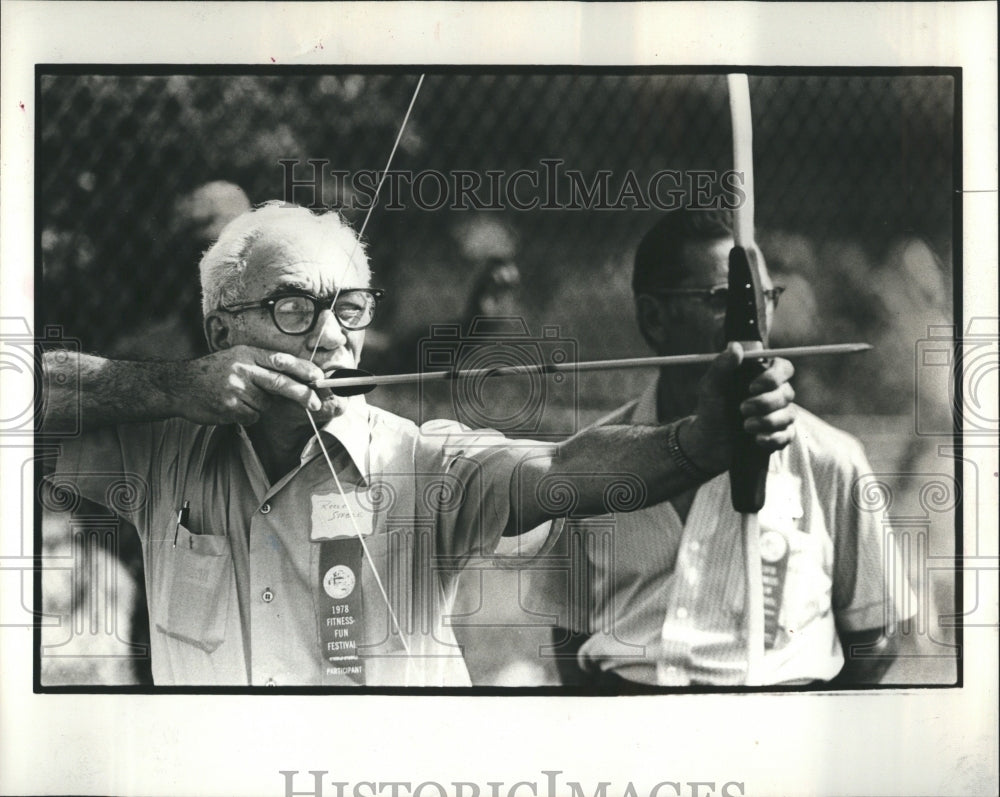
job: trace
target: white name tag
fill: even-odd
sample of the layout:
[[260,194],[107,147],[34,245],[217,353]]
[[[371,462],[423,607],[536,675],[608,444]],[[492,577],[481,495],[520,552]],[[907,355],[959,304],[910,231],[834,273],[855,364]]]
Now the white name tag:
[[372,522],[370,514],[363,510],[354,492],[348,492],[344,495],[337,492],[325,494],[314,494],[311,498],[312,509],[311,516],[310,539],[314,541],[342,538],[355,538],[359,533],[366,536],[372,534]]

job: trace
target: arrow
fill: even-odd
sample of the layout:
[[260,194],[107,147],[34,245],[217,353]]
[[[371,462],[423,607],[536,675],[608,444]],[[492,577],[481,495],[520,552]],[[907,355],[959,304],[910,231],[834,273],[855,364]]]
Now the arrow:
[[[690,354],[544,364],[524,364],[462,370],[430,371],[404,374],[374,375],[359,369],[340,369],[331,376],[311,383],[312,388],[329,388],[337,395],[346,396],[369,392],[378,386],[421,383],[436,380],[452,380],[527,375],[538,373],[582,372],[708,364],[716,358],[718,354]],[[872,346],[865,343],[848,343],[755,350],[746,354],[754,359],[779,357],[783,358],[856,353],[872,350]]]

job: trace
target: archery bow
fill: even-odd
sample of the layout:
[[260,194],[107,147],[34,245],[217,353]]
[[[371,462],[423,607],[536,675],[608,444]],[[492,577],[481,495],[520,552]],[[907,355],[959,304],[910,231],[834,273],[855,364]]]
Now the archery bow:
[[[730,254],[728,303],[725,323],[727,340],[740,342],[747,356],[740,370],[738,390],[734,392],[731,404],[732,421],[739,429],[729,476],[734,509],[741,512],[746,562],[747,596],[745,613],[747,629],[747,684],[759,683],[764,647],[764,620],[763,591],[757,511],[763,506],[769,455],[757,446],[751,436],[743,432],[739,404],[746,396],[750,381],[764,369],[765,358],[860,352],[872,348],[862,343],[766,349],[767,323],[766,304],[754,240],[753,215],[752,123],[747,75],[727,75],[733,128],[734,169],[744,177],[745,202],[735,210],[734,246]],[[437,379],[454,379],[520,375],[538,372],[549,373],[564,370],[584,371],[688,364],[711,361],[716,355],[684,355],[677,357],[652,357],[542,365],[520,365],[494,368],[376,376],[359,369],[343,369],[312,384],[313,388],[330,388],[335,394],[347,396],[365,393],[382,384],[402,384]],[[353,518],[354,526],[405,650],[410,651],[361,532]],[[382,180],[386,176],[424,79],[421,75],[393,146]],[[306,412],[340,494],[344,492],[311,414]],[[381,180],[344,271],[353,263],[354,257],[382,186]]]
[[764,505],[769,454],[754,443],[753,436],[743,431],[739,403],[748,396],[750,383],[763,369],[768,330],[766,301],[754,237],[754,202],[752,128],[748,75],[731,73],[727,78],[732,125],[734,171],[743,174],[744,202],[734,210],[734,245],[729,257],[728,298],[725,322],[726,340],[740,342],[747,356],[738,372],[736,388],[731,398],[731,417],[737,432],[729,475],[733,508],[740,513],[745,560],[746,587],[745,612],[747,657],[746,685],[760,684],[765,641],[764,595],[759,526],[757,513]]

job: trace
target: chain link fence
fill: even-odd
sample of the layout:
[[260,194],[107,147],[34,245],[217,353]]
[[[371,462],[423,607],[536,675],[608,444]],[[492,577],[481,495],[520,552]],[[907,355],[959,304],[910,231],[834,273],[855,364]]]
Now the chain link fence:
[[[367,341],[376,367],[417,369],[431,323],[462,318],[490,263],[515,263],[521,278],[513,306],[535,336],[553,326],[581,359],[630,356],[647,351],[634,325],[630,283],[631,259],[640,236],[678,201],[712,204],[732,200],[730,119],[724,75],[543,73],[427,74],[392,166],[403,175],[383,188],[365,233],[375,284],[390,292]],[[86,350],[135,356],[191,356],[201,351],[197,261],[218,228],[216,217],[240,210],[238,195],[253,204],[276,198],[338,209],[358,228],[412,96],[417,74],[40,74],[36,223],[42,264],[35,325],[59,325]],[[797,363],[799,399],[822,414],[899,417],[914,412],[914,348],[931,325],[951,322],[956,80],[948,74],[752,75],[758,237],[776,281],[788,287],[775,319],[773,343],[864,341],[877,345],[871,356]],[[573,424],[553,420],[553,431],[571,431],[641,391],[649,373],[590,374],[575,385]],[[417,416],[413,392],[386,390],[377,403],[411,417]],[[895,440],[894,467],[916,463],[921,454]],[[227,201],[203,190],[222,183]],[[448,416],[447,402],[437,397],[434,410]]]
[[[725,194],[721,175],[732,166],[726,83],[723,75],[516,74],[428,75],[392,167],[418,177],[381,195],[366,234],[377,283],[391,291],[378,328],[390,335],[461,314],[476,276],[455,249],[455,229],[474,215],[500,222],[516,236],[523,313],[532,325],[553,324],[578,343],[580,357],[595,358],[643,350],[632,328],[628,275],[637,239],[679,195],[705,203]],[[219,179],[236,184],[254,204],[274,197],[339,207],[358,224],[371,191],[350,189],[360,172],[382,170],[416,82],[415,75],[356,74],[276,76],[217,75],[111,76],[58,74],[42,76],[38,156],[42,263],[41,322],[58,324],[92,350],[108,351],[149,323],[183,312],[198,341],[196,262],[207,244],[179,203],[200,186]],[[799,337],[871,336],[890,323],[882,293],[896,289],[898,246],[925,244],[927,302],[946,312],[952,260],[954,82],[951,76],[753,76],[758,233],[773,270],[810,283],[819,316]],[[620,379],[593,378],[581,399],[598,406],[619,396]],[[838,397],[850,410],[898,412],[865,389]],[[480,180],[479,208],[455,192],[457,179]],[[314,172],[310,160],[321,162],[321,189],[287,182],[308,183]],[[796,329],[795,294],[781,312]],[[527,171],[510,196],[513,174]]]

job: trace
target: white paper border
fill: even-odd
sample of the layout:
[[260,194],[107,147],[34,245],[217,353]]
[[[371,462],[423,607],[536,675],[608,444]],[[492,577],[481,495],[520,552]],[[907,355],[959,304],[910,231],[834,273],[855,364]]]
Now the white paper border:
[[[692,781],[713,782],[716,795],[727,781],[743,782],[742,795],[847,794],[990,794],[997,789],[997,628],[965,632],[965,688],[848,695],[682,696],[663,698],[334,697],[32,695],[31,630],[0,627],[0,793],[47,793],[284,795],[281,770],[299,770],[296,790],[312,788],[308,770],[326,770],[324,794],[337,794],[332,781],[503,782],[502,795],[523,779],[547,796],[545,770],[562,770],[557,781],[578,780],[590,795],[601,781],[611,781],[608,794],[621,793],[631,781],[640,795],[660,781],[675,781],[689,795]],[[4,2],[2,9],[2,186],[0,315],[24,316],[32,305],[34,63],[45,63],[435,64],[484,63],[660,65],[963,66],[963,72],[965,317],[996,317],[997,119],[996,7],[993,3],[787,4],[776,3],[496,4],[44,3]],[[979,517],[967,506],[965,540],[979,532],[980,554],[996,554],[996,450],[967,451],[980,462]],[[17,553],[19,523],[5,508],[21,505],[14,478],[27,454],[3,442],[3,557]],[[965,606],[986,600],[996,621],[995,573],[966,585]]]

